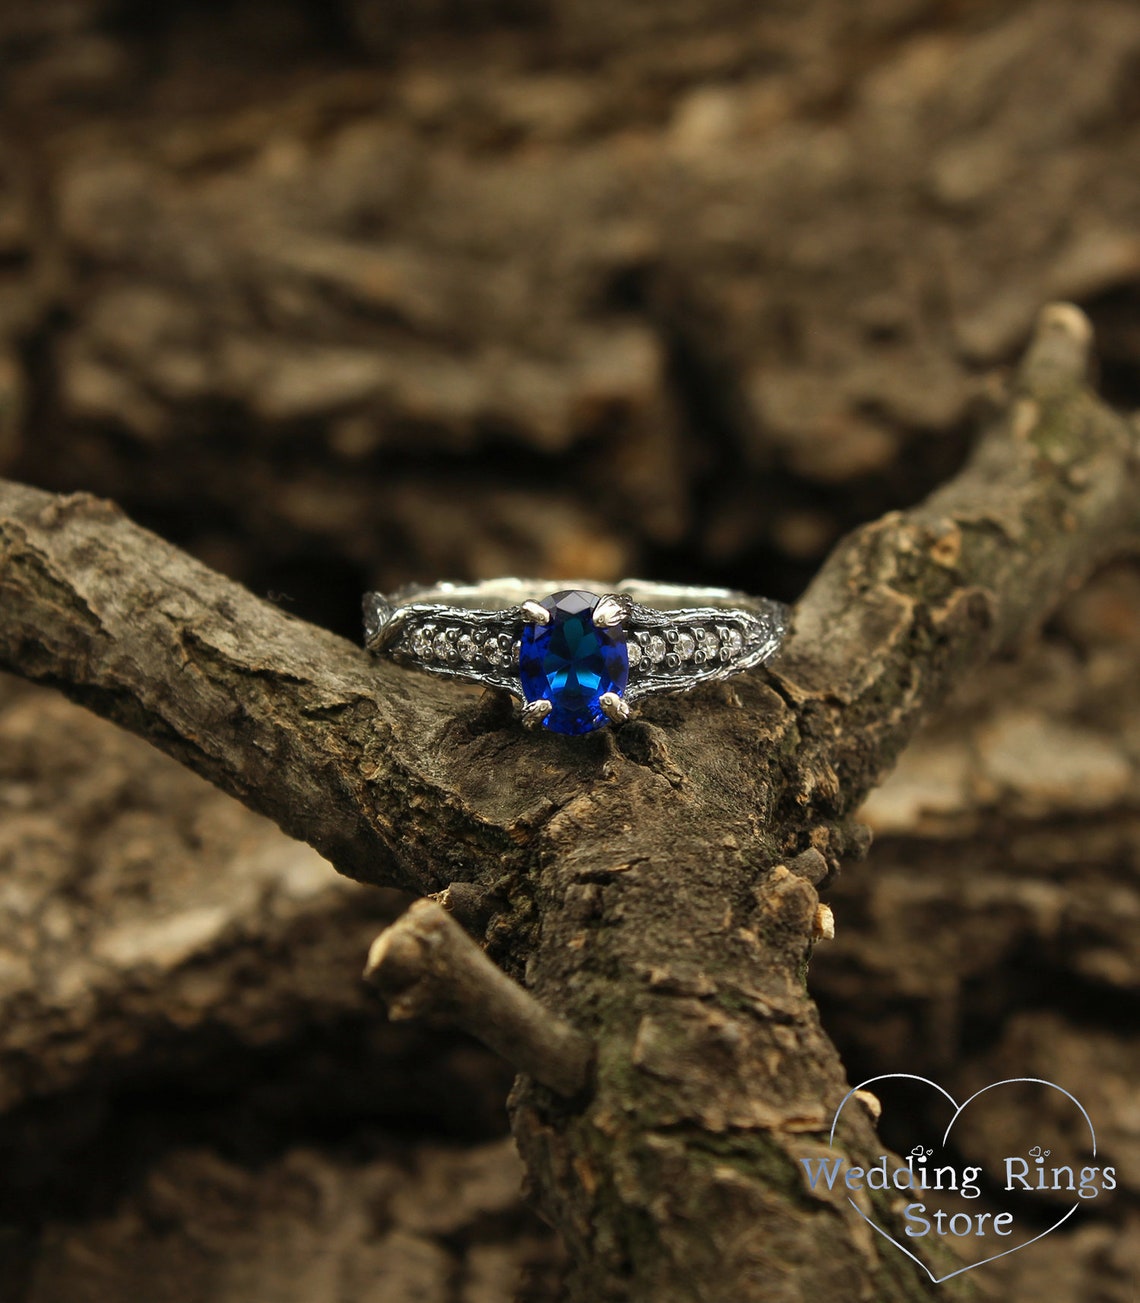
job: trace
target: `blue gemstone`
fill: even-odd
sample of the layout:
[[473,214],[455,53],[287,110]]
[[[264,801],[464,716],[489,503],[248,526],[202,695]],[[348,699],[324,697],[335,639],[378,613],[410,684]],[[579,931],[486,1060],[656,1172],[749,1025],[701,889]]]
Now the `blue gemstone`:
[[543,721],[544,727],[560,733],[584,734],[608,723],[598,699],[607,691],[622,695],[627,685],[629,665],[625,631],[620,627],[598,628],[591,617],[600,595],[580,590],[566,590],[543,598],[539,604],[553,617],[547,625],[527,624],[522,630],[519,666],[523,690],[527,703],[542,699],[551,701],[552,708]]

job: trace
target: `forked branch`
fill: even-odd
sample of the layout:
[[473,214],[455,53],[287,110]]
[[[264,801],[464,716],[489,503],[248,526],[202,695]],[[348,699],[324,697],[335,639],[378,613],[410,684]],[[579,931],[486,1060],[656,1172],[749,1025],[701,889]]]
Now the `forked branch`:
[[[512,1120],[537,1199],[574,1253],[576,1298],[702,1300],[929,1298],[936,1292],[916,1265],[876,1238],[843,1198],[805,1189],[799,1159],[819,1152],[848,1082],[803,987],[804,964],[823,927],[816,887],[865,844],[851,817],[927,713],[994,650],[1016,648],[1093,566],[1140,543],[1140,430],[1099,403],[1086,384],[1091,331],[1075,307],[1046,308],[1005,408],[960,474],[914,510],[893,513],[842,541],[800,602],[785,653],[768,671],[644,706],[641,721],[580,739],[530,733],[479,694],[371,660],[357,647],[286,615],[132,524],[108,504],[0,484],[0,665],[62,690],[145,737],[323,852],[343,873],[428,894],[466,883],[470,920],[515,986],[424,907],[382,945],[378,970],[398,974],[397,1007],[448,1009],[534,1075],[515,1087]],[[837,1140],[855,1163],[881,1152],[868,1111],[846,1111]],[[593,1043],[592,1090],[567,1101]],[[898,1215],[886,1206],[863,1210],[887,1228]]]

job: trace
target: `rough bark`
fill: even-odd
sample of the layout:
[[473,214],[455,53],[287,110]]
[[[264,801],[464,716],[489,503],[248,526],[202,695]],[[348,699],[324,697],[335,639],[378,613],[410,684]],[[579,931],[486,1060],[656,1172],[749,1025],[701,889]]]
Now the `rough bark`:
[[245,1303],[252,1298],[304,1303],[342,1295],[435,1303],[504,1303],[517,1287],[529,1303],[551,1303],[562,1265],[553,1235],[520,1203],[518,1155],[500,1142],[511,1070],[468,1038],[410,1023],[390,1023],[359,977],[361,959],[375,931],[408,905],[403,893],[365,887],[337,875],[318,855],[137,738],[45,690],[0,674],[0,1297],[6,1303],[133,1303]]
[[[40,0],[0,11],[0,473],[54,490],[93,489],[216,568],[353,638],[358,590],[447,574],[645,572],[796,594],[844,528],[920,497],[961,463],[979,395],[1021,346],[1040,301],[1076,297],[1096,321],[1104,393],[1140,405],[1137,212],[1140,21],[1131,0],[811,0],[759,7],[741,0],[672,0],[652,7],[563,0],[526,7],[502,0],[394,6],[384,0],[170,0]],[[370,1131],[369,1093],[432,1101],[421,1128],[452,1124],[445,1079],[472,1051],[433,1057],[407,1025],[363,1032],[369,1006],[357,987],[367,894],[292,895],[297,849],[145,762],[66,705],[27,702],[0,741],[0,803],[12,752],[31,758],[0,823],[10,927],[0,928],[4,1099],[73,1084],[37,1132],[23,1109],[0,1124],[4,1198],[19,1175],[5,1138],[26,1132],[32,1166],[68,1134],[71,1113],[97,1123],[105,1086],[166,1081],[147,1155],[122,1143],[123,1114],[106,1116],[115,1169],[178,1143],[186,1121],[167,1053],[205,1087],[219,1073],[218,1109],[243,1117],[258,1065],[278,1055],[281,1144],[329,1148],[304,1122],[314,1093]],[[812,966],[825,1020],[854,1079],[904,1064],[965,1083],[1003,1060],[1050,1064],[1041,1012],[1061,1010],[1056,1046],[1127,1152],[1136,1024],[1132,906],[1135,795],[1083,813],[1078,793],[1121,791],[1119,742],[1136,751],[1137,726],[1110,692],[1095,743],[1055,696],[1009,717],[1007,686],[1033,677],[1036,662],[998,674],[977,728],[930,747],[861,814],[884,839],[869,868],[829,884],[840,932]],[[1000,1297],[1132,1298],[1127,1227],[1098,1204],[1091,1225],[1006,1260],[1023,1286]],[[162,1259],[107,1218],[96,1229],[60,1228],[44,1253],[78,1249],[55,1292],[78,1297],[93,1253],[119,1254],[124,1301],[138,1295],[138,1260]],[[214,1219],[210,1180],[190,1181],[180,1213],[238,1262],[258,1247]],[[227,924],[178,961],[179,924],[206,901]],[[171,1234],[171,1297],[213,1301]],[[1061,680],[1092,691],[1105,672],[1104,652],[1081,650]],[[495,900],[462,883],[447,893],[480,933]],[[131,1197],[130,1208],[162,1240],[172,1203]],[[59,991],[58,972],[87,974],[98,999]],[[179,891],[152,894],[151,843]],[[82,1156],[77,1182],[98,1189],[107,1172]],[[239,1200],[272,1202],[273,1181],[254,1181]],[[0,1207],[0,1293],[11,1283]],[[254,875],[268,909],[243,912]],[[157,947],[132,963],[129,930]],[[1063,660],[1069,633],[1059,629],[1043,649]],[[286,1240],[263,1220],[266,1255]],[[263,1292],[287,1290],[287,1273],[269,1274]],[[165,804],[176,806],[174,838],[161,828]],[[70,730],[91,771],[67,756]],[[359,1037],[377,1049],[356,1071]]]
[[[126,1303],[140,1297],[158,1303],[187,1298],[232,1303],[271,1299],[283,1303],[348,1298],[364,1303],[417,1303],[422,1300],[456,1303],[548,1303],[557,1289],[558,1261],[540,1223],[518,1202],[519,1161],[508,1138],[464,1149],[440,1144],[411,1153],[395,1146],[366,1162],[351,1163],[311,1150],[297,1150],[253,1169],[202,1151],[173,1152],[156,1164],[144,1186],[116,1208],[101,1210],[85,1224],[61,1223],[48,1228],[27,1297],[33,1303]],[[520,1266],[528,1278],[519,1289]]]
[[[1128,562],[1109,567],[1065,602],[1041,639],[1015,659],[994,663],[954,693],[953,704],[925,727],[859,812],[876,836],[866,866],[835,881],[828,894],[840,921],[836,942],[816,952],[809,984],[854,1080],[911,1063],[962,1099],[995,1080],[1025,1074],[1065,1080],[1096,1118],[1098,1150],[1118,1166],[1122,1190],[1071,1235],[1057,1235],[971,1275],[983,1298],[1098,1297],[1123,1303],[1133,1295],[1140,1256],[1136,1195],[1140,1182],[1140,1145],[1133,1117],[1140,1058],[1137,1033],[1140,953],[1140,572]],[[980,1164],[1022,1142],[1033,1118],[1005,1107],[959,1137],[963,1160]],[[914,1137],[939,1120],[929,1115],[912,1118]]]
[[[376,1022],[376,1004],[359,980],[360,959],[376,931],[407,907],[404,893],[368,889],[337,876],[315,852],[126,733],[50,694],[2,676],[0,680],[0,1084],[0,1148],[6,1155],[1,1205],[76,1139],[65,1118],[78,1112],[94,1121],[101,1105],[74,1105],[85,1094],[94,1102],[150,1073],[175,1081],[182,1072],[201,1079],[234,1070],[218,1066],[227,1045],[265,1052],[291,1037],[317,1036],[327,1048],[335,1027],[346,1031],[364,1079],[340,1098],[339,1109],[353,1114],[352,1096],[372,1095],[368,1110],[395,1117],[430,1106],[445,1127],[479,1116],[484,1132],[493,1128],[507,1082],[489,1058],[456,1052],[451,1039]],[[331,1069],[314,1064],[313,1092]],[[29,1112],[39,1109],[42,1121],[28,1127]],[[31,1158],[30,1176],[15,1158]]]
[[844,529],[921,495],[959,466],[989,370],[1014,358],[1042,301],[1076,298],[1095,314],[1111,392],[1136,395],[1139,171],[1119,162],[1137,156],[1140,16],[1129,0],[811,0],[760,9],[737,0],[675,0],[649,10],[585,0],[417,5],[415,18],[378,0],[175,1],[158,10],[132,0],[44,0],[0,24],[0,474],[59,490],[92,489],[258,591],[284,592],[346,633],[353,590],[474,574],[706,574],[743,585],[758,566],[777,579],[776,597],[796,595]]
[[[887,517],[842,543],[798,607],[795,632],[778,667],[684,699],[654,702],[624,731],[582,739],[525,736],[501,704],[379,664],[348,644],[280,613],[132,525],[106,504],[7,486],[0,493],[0,661],[131,727],[317,848],[347,874],[427,892],[457,881],[477,883],[496,904],[485,934],[491,951],[551,1008],[597,1041],[596,1089],[583,1107],[568,1108],[524,1078],[515,1090],[514,1126],[539,1204],[563,1234],[577,1263],[574,1289],[581,1298],[918,1298],[930,1289],[900,1256],[881,1252],[858,1216],[805,1190],[795,1159],[817,1149],[846,1083],[802,984],[818,901],[812,880],[865,845],[851,815],[926,713],[991,652],[1026,639],[1065,590],[1104,557],[1137,545],[1137,429],[1101,406],[1085,387],[1089,327],[1072,307],[1044,313],[1005,417],[981,441],[967,469],[916,510]],[[851,1154],[869,1156],[876,1142],[869,1122],[853,1120],[842,1140]]]

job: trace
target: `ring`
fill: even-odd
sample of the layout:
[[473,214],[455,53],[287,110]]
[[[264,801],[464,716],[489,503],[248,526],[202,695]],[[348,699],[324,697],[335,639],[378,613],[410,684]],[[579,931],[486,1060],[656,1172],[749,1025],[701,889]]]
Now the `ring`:
[[779,602],[724,589],[658,584],[629,578],[612,588],[590,581],[547,581],[511,577],[477,583],[406,587],[391,595],[369,593],[364,596],[365,644],[370,651],[436,674],[503,689],[522,702],[522,721],[561,733],[580,734],[630,718],[630,702],[655,693],[681,692],[713,680],[720,680],[763,663],[777,653],[790,622],[790,608]]

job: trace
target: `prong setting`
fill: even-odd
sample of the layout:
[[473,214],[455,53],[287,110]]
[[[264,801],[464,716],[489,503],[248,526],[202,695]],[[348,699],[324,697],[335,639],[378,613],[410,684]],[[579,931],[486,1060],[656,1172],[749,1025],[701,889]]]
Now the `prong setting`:
[[547,625],[551,620],[551,613],[537,601],[529,600],[521,603],[521,610],[531,623],[542,625]]
[[630,707],[617,693],[608,692],[600,695],[598,703],[602,711],[611,722],[616,724],[627,722],[631,715]]
[[527,703],[522,707],[521,716],[524,726],[531,728],[539,727],[553,708],[551,701],[541,698]]
[[613,628],[621,624],[626,618],[628,613],[626,601],[616,594],[608,593],[600,597],[592,613],[593,624],[601,628]]

